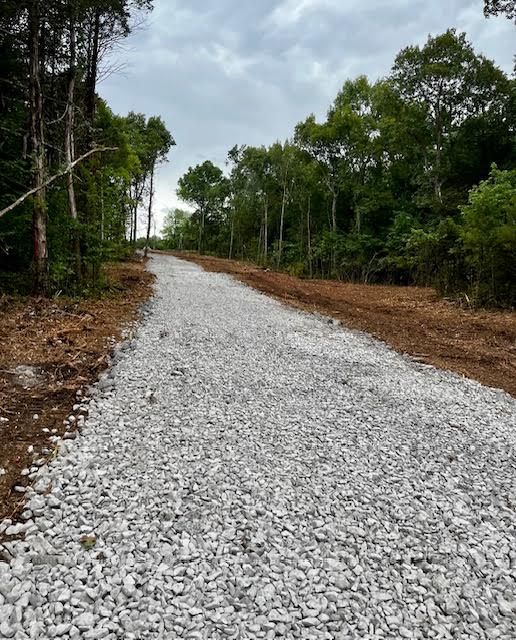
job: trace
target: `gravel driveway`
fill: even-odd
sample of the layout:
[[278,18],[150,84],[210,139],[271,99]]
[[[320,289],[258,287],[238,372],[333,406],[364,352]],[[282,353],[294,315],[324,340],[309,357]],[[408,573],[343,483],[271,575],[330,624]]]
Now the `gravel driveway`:
[[151,267],[158,276],[156,297],[147,308],[136,336],[117,353],[111,374],[97,385],[81,437],[63,443],[59,457],[40,471],[25,514],[26,540],[7,544],[13,560],[0,563],[0,638],[225,638],[397,639],[401,638],[516,639],[516,418],[516,402],[505,394],[407,360],[369,337],[342,329],[326,319],[295,311],[232,280],[170,257],[153,257]]

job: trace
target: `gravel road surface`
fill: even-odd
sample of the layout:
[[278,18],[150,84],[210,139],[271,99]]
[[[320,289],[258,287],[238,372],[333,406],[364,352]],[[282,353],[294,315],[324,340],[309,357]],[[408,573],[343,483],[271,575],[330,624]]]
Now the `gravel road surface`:
[[62,442],[57,459],[40,469],[21,525],[9,526],[7,533],[27,535],[6,545],[0,560],[0,638],[177,639],[303,638],[332,640],[401,638],[516,639],[516,402],[503,393],[411,361],[364,335],[348,331],[326,319],[290,309],[222,275],[203,272],[200,268],[165,255],[150,261],[158,277],[155,299],[146,307],[137,334],[117,351],[111,371],[97,383],[80,437]]

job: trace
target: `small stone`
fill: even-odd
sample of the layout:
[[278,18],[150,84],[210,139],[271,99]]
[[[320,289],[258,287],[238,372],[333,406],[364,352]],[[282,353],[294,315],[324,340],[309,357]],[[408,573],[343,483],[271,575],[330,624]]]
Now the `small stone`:
[[24,525],[22,524],[15,524],[17,525],[12,525],[6,528],[5,533],[8,536],[15,536],[21,534],[25,529]]
[[71,598],[71,593],[70,589],[64,589],[59,595],[57,599],[59,603],[60,602],[63,603],[68,602]]
[[16,632],[15,631],[12,627],[11,628],[5,620],[4,622],[0,623],[0,638],[4,638],[7,639],[15,637]]
[[499,598],[497,602],[500,613],[504,616],[512,616],[514,611],[516,611],[516,603],[511,603],[506,600]]
[[276,609],[271,609],[268,616],[269,621],[279,623],[287,623],[291,620],[290,619],[288,615],[284,613],[282,613]]
[[318,619],[314,617],[307,617],[302,620],[302,622],[303,626],[308,627],[314,627],[319,625],[320,623]]
[[73,622],[77,626],[79,630],[83,631],[87,631],[93,628],[95,621],[95,615],[89,612],[84,612],[77,617]]

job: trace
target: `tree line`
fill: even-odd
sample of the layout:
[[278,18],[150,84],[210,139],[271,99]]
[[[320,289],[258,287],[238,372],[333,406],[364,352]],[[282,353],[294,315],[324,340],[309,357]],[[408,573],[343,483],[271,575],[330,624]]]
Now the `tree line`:
[[175,141],[160,117],[131,113],[124,117],[115,115],[97,93],[98,81],[119,69],[111,54],[130,33],[140,25],[152,7],[152,0],[5,0],[0,9],[0,290],[21,290],[31,283],[34,291],[43,295],[58,290],[79,294],[97,284],[102,261],[125,254],[136,241],[139,210],[145,207],[147,215],[147,235],[150,235],[155,169],[164,160]]
[[[291,139],[267,147],[235,146],[229,151],[225,170],[208,161],[189,169],[179,182],[178,196],[195,209],[193,214],[178,210],[169,212],[163,232],[165,247],[189,249],[275,266],[301,276],[338,278],[361,282],[412,283],[435,286],[445,295],[464,294],[471,303],[514,305],[516,276],[516,174],[515,168],[516,83],[484,56],[476,53],[465,35],[452,30],[428,39],[424,46],[408,46],[397,55],[389,76],[373,83],[364,76],[346,81],[321,122],[313,114],[297,125]],[[487,3],[486,11],[502,10],[498,3]]]

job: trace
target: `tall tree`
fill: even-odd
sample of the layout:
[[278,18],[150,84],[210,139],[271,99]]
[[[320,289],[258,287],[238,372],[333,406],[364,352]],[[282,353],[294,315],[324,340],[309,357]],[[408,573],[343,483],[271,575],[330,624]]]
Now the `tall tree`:
[[[28,0],[18,5],[10,0],[0,6],[0,129],[2,133],[0,148],[0,268],[27,265],[31,253],[34,289],[43,294],[52,286],[77,292],[81,277],[94,281],[102,259],[110,250],[105,243],[115,238],[118,246],[124,241],[129,204],[126,194],[131,175],[135,174],[140,159],[127,136],[123,120],[114,116],[95,93],[96,82],[108,63],[109,54],[121,38],[125,38],[142,15],[152,7],[151,0]],[[144,161],[154,156],[154,162],[145,165],[146,177],[161,159],[159,150],[153,155],[148,143],[153,131],[143,136],[147,145]],[[26,224],[29,203],[32,207],[32,247],[28,247],[20,228]],[[116,148],[117,153],[101,156],[98,151]],[[137,193],[138,204],[142,204],[144,192]]]
[[147,256],[152,223],[154,191],[154,179],[157,166],[161,163],[166,162],[168,153],[170,149],[176,143],[160,117],[150,117],[146,126],[145,149],[146,154],[144,166],[149,176],[149,193],[145,255]]
[[342,184],[348,183],[348,187],[353,194],[354,224],[356,233],[360,234],[362,230],[363,205],[362,201],[371,168],[375,161],[376,142],[378,135],[377,125],[373,112],[373,89],[364,75],[355,80],[346,82],[334,102],[328,114],[328,120],[335,132],[335,140],[339,150],[340,164],[340,179]]
[[[68,77],[68,86],[64,138],[65,156],[67,164],[71,165],[75,159],[75,92],[77,69],[76,33],[77,25],[77,8],[75,0],[67,0],[68,17],[69,60]],[[73,223],[73,249],[75,256],[75,271],[76,277],[80,282],[81,276],[81,264],[80,241],[77,225],[78,214],[74,182],[74,173],[71,169],[67,175],[67,187],[69,210]]]
[[207,161],[195,167],[190,167],[184,176],[179,179],[177,192],[179,197],[187,203],[195,207],[198,220],[198,230],[197,249],[200,254],[204,252],[204,235],[207,218],[216,214],[222,205],[228,193],[228,182],[220,168],[215,166],[211,161]]
[[396,58],[392,73],[393,82],[403,99],[420,107],[433,134],[432,147],[427,150],[429,173],[438,207],[443,206],[443,189],[449,169],[448,154],[456,133],[467,119],[486,110],[499,108],[508,90],[508,83],[502,72],[490,61],[475,53],[465,34],[451,29],[444,34],[429,38],[423,47],[411,46],[404,49]]
[[33,208],[33,250],[34,290],[38,293],[46,293],[48,289],[48,257],[47,234],[47,209],[44,186],[46,179],[46,172],[43,97],[41,86],[40,40],[41,36],[41,9],[40,0],[30,0],[28,7],[29,40],[28,44],[29,56],[29,95],[30,129],[32,156],[33,188],[35,188]]
[[[479,300],[494,302],[512,299],[514,289],[507,286],[512,270],[502,268],[514,251],[513,220],[501,225],[497,217],[514,207],[504,174],[495,174],[496,189],[485,185],[471,196],[475,208],[462,209],[473,186],[487,177],[491,161],[506,170],[516,161],[514,139],[516,128],[516,81],[509,80],[494,64],[474,52],[464,35],[451,30],[418,47],[407,47],[398,56],[391,76],[372,84],[364,77],[346,81],[321,123],[312,115],[296,127],[294,142],[266,147],[234,147],[230,152],[230,216],[215,217],[203,237],[212,252],[270,263],[271,248],[277,265],[299,275],[346,278],[350,280],[433,284],[446,294],[463,289]],[[181,243],[186,249],[194,246],[191,231],[194,225],[185,222]],[[490,209],[483,209],[487,197]],[[489,270],[492,283],[485,280]],[[474,277],[479,287],[471,287]],[[498,227],[489,234],[488,226]]]
[[[130,34],[135,14],[144,13],[152,10],[154,0],[84,0],[84,18],[86,41],[85,111],[89,121],[93,124],[96,102],[96,89],[100,71],[100,64],[103,58],[105,59],[116,45]],[[79,0],[70,0],[74,3]]]
[[303,122],[297,125],[295,133],[295,142],[317,162],[321,170],[324,182],[331,196],[331,228],[334,234],[338,232],[337,211],[338,198],[341,188],[341,171],[342,147],[333,123],[327,122],[321,124],[317,123],[313,114]]
[[281,265],[283,252],[285,220],[287,206],[291,198],[294,179],[294,165],[296,158],[296,148],[288,142],[284,144],[276,143],[272,145],[269,151],[273,176],[277,183],[280,194],[280,211],[279,232],[277,258],[277,265]]

